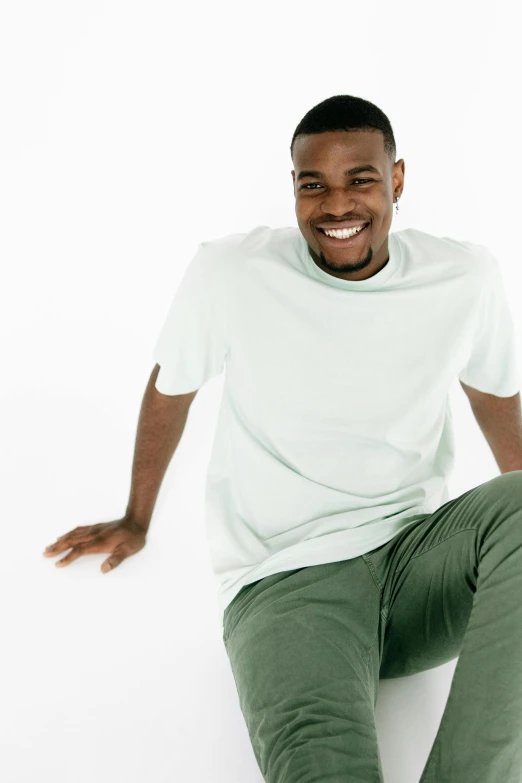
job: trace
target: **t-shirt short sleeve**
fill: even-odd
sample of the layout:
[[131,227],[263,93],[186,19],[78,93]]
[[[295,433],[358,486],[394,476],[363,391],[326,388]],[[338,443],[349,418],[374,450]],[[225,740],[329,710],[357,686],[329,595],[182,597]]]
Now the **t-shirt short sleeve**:
[[488,261],[484,276],[482,293],[478,308],[473,345],[467,364],[457,377],[465,384],[482,392],[502,397],[514,396],[520,389],[519,354],[518,340],[506,295],[504,283],[497,259],[488,249],[481,246],[482,250],[487,250]]
[[211,300],[210,283],[203,264],[204,248],[199,244],[196,254],[188,264],[168,311],[153,351],[153,360],[161,366],[154,385],[156,389],[165,395],[176,395],[198,390],[209,379],[218,375],[223,371],[227,349],[214,312],[211,308]]

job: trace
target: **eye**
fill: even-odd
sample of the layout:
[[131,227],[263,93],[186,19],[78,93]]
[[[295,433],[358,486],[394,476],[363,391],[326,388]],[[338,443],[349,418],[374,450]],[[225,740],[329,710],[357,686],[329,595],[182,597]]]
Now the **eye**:
[[[320,183],[311,183],[303,185],[301,189],[305,189],[313,187],[314,185],[318,185],[321,186]],[[359,182],[365,182],[363,183],[375,181],[374,180],[364,178],[366,179],[360,179],[354,180],[354,183]]]

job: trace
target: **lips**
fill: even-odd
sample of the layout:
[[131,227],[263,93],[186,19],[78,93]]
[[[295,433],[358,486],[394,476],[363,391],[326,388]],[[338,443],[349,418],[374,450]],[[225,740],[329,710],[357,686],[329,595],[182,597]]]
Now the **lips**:
[[362,219],[357,219],[359,220],[354,220],[338,222],[333,222],[322,224],[318,224],[316,228],[329,230],[332,229],[338,229],[359,227],[370,221],[365,221]]
[[357,245],[361,238],[366,239],[366,233],[370,224],[369,222],[363,230],[359,232],[355,235],[346,239],[338,239],[334,237],[330,237],[324,234],[324,230],[317,226],[317,231],[320,236],[320,242],[325,244],[333,248],[348,248]]

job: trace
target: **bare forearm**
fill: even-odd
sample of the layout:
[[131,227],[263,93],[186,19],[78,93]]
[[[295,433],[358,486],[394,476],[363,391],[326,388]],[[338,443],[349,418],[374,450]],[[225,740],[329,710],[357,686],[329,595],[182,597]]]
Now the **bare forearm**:
[[190,405],[197,392],[180,395],[163,395],[154,387],[159,368],[157,364],[152,373],[145,391],[139,416],[133,462],[130,494],[126,513],[148,530],[156,501],[165,473],[184,431]]

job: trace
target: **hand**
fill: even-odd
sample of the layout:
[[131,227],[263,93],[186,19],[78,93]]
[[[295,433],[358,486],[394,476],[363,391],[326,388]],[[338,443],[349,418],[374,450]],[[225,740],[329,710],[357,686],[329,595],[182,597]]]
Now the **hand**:
[[123,518],[113,521],[85,526],[80,526],[60,537],[43,552],[44,556],[54,556],[63,552],[68,549],[73,548],[65,557],[54,564],[59,567],[67,565],[83,555],[90,553],[111,553],[110,557],[103,562],[100,570],[104,573],[113,569],[129,556],[138,552],[145,546],[147,529],[131,518],[124,516]]

